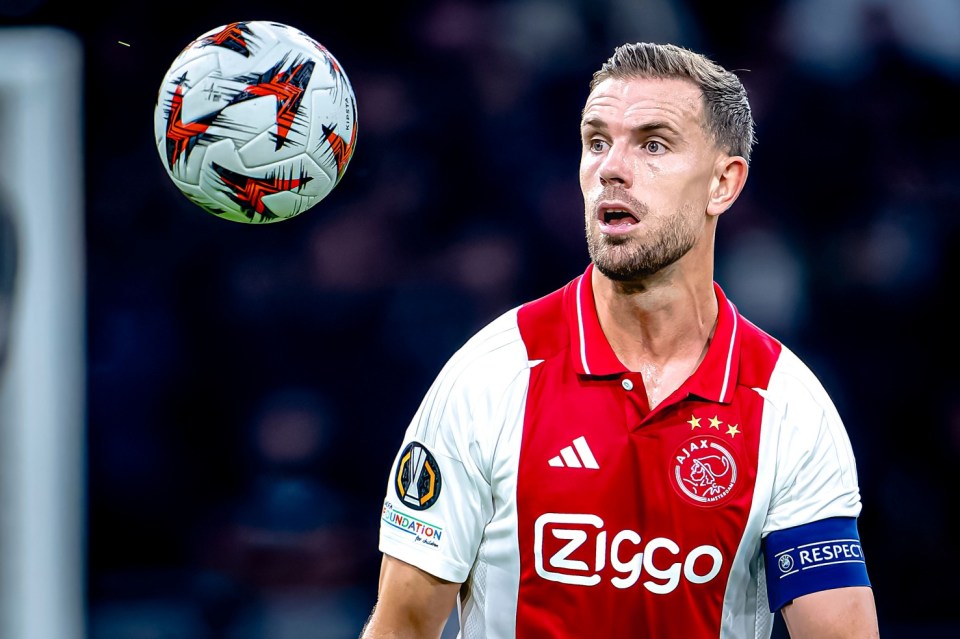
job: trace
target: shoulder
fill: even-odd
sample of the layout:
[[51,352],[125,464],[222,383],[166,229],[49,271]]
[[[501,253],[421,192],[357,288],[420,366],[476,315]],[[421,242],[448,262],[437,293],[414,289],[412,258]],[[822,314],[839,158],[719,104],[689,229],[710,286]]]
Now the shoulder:
[[807,363],[790,348],[741,316],[743,327],[739,384],[761,395],[767,412],[765,423],[776,428],[780,442],[793,450],[781,450],[788,456],[824,445],[836,447],[837,451],[850,449],[844,422],[830,394],[818,376]]
[[825,498],[833,494],[841,495],[843,503],[854,510],[841,512],[845,515],[858,513],[859,503],[855,457],[845,424],[832,398],[818,377],[800,357],[787,347],[783,347],[767,389],[761,392],[770,411],[770,420],[777,425],[776,434],[771,441],[776,442],[778,466],[778,480],[785,485],[793,485],[803,473],[808,472],[818,475],[816,492]]
[[517,324],[518,306],[502,314],[471,336],[447,361],[438,374],[429,391],[423,409],[436,416],[453,411],[459,413],[475,413],[489,407],[513,385],[526,379],[529,367],[526,350]]
[[570,333],[569,314],[579,312],[575,307],[579,298],[579,288],[582,278],[578,276],[558,290],[527,303],[519,308],[517,321],[529,359],[546,360],[568,350],[570,346]]
[[517,307],[495,319],[472,336],[447,361],[424,396],[408,430],[407,440],[415,439],[430,447],[435,453],[463,461],[472,460],[471,464],[480,469],[487,469],[498,442],[510,425],[514,425],[522,414],[530,375],[530,366],[517,325]]
[[832,406],[832,402],[820,380],[808,365],[789,347],[740,315],[742,331],[740,384],[765,392],[767,401],[779,405],[792,401],[806,402],[819,406]]
[[497,386],[512,377],[529,369],[530,360],[545,360],[569,349],[570,337],[567,316],[571,311],[566,307],[575,302],[577,278],[558,290],[510,309],[489,323],[470,338],[448,361],[440,375],[450,383],[479,382],[485,386]]
[[770,400],[779,403],[801,403],[809,405],[811,409],[832,414],[835,410],[834,403],[819,377],[812,370],[796,353],[786,346],[782,346],[780,355],[771,377],[768,389],[771,394]]
[[518,325],[518,313],[521,307],[515,307],[505,312],[476,332],[451,356],[441,371],[440,376],[451,381],[465,381],[476,382],[488,377],[492,381],[503,377],[505,373],[525,368],[527,363],[526,350]]

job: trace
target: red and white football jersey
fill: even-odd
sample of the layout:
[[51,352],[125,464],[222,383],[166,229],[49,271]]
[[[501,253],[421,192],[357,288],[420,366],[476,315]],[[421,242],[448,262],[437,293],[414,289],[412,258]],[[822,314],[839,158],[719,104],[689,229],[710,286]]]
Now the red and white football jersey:
[[595,311],[590,268],[562,289],[505,313],[471,338],[446,364],[425,397],[408,430],[391,472],[381,519],[380,550],[446,580],[464,583],[460,597],[461,638],[468,639],[587,637],[769,638],[773,622],[766,582],[770,575],[789,581],[796,573],[823,574],[847,552],[863,563],[858,539],[823,539],[814,561],[805,543],[782,549],[766,567],[761,541],[769,534],[832,518],[856,519],[861,507],[854,457],[841,419],[818,379],[789,349],[744,319],[716,284],[719,320],[705,359],[678,390],[650,411],[640,374],[625,370],[605,339]]

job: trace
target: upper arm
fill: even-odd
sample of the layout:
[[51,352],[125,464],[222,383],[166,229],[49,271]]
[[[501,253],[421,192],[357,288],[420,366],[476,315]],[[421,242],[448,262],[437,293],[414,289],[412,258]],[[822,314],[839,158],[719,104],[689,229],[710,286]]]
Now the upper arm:
[[439,639],[456,599],[461,584],[440,579],[412,565],[384,554],[381,568],[378,600],[375,609],[362,634],[362,639]]
[[874,639],[879,637],[879,630],[872,588],[859,586],[825,590],[808,594],[797,598],[782,608],[783,618],[792,639]]
[[837,600],[844,600],[837,593],[860,592],[862,587],[869,596],[872,611],[872,593],[857,524],[861,506],[854,453],[842,420],[835,406],[818,380],[794,355],[788,353],[783,356],[780,373],[771,378],[770,391],[775,399],[775,436],[771,440],[775,476],[762,534],[768,596],[771,612],[803,599],[806,603],[791,608],[794,617],[813,601],[818,612]]

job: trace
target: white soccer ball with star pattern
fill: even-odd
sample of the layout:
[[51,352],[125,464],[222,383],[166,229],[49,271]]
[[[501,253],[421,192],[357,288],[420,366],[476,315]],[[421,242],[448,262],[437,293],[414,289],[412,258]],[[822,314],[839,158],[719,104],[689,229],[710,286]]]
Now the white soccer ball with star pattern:
[[197,206],[219,217],[242,223],[269,223],[294,218],[326,198],[342,178],[354,152],[357,134],[357,111],[355,93],[341,64],[325,47],[300,30],[277,22],[249,21],[228,24],[206,32],[188,45],[175,59],[162,80],[155,109],[154,126],[157,149],[168,176],[184,195]]

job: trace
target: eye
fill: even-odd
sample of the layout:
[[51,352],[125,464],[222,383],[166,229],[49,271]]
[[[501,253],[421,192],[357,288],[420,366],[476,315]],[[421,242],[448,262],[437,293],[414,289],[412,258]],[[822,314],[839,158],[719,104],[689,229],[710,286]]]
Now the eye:
[[590,150],[595,153],[600,153],[607,149],[608,145],[607,142],[601,139],[596,139],[596,138],[588,141],[588,145]]
[[666,149],[665,145],[660,142],[656,140],[651,140],[647,142],[642,146],[651,154],[654,155],[659,155],[665,153]]

